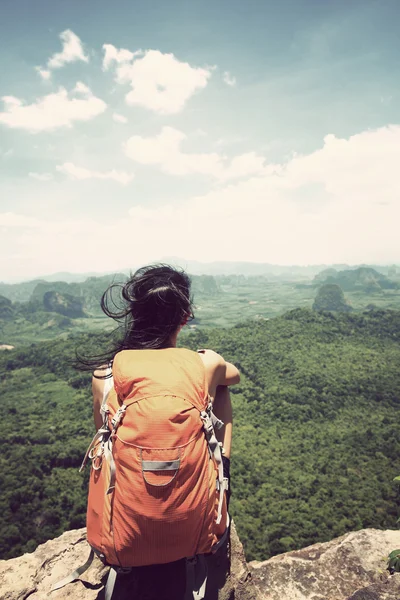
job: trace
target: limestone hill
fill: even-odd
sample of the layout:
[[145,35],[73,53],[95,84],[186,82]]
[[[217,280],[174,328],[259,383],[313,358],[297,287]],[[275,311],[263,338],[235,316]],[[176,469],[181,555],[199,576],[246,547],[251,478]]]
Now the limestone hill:
[[359,267],[359,268],[340,271],[335,271],[335,269],[328,269],[317,275],[314,279],[315,283],[337,284],[345,291],[363,291],[369,293],[376,291],[395,289],[399,289],[399,284],[371,267]]
[[327,283],[321,286],[318,291],[312,308],[316,311],[350,312],[352,308],[346,301],[343,291],[339,285]]
[[53,291],[47,291],[43,297],[43,305],[46,310],[60,314],[70,318],[78,318],[87,316],[83,310],[83,299],[67,294],[63,294]]
[[[39,280],[14,284],[6,284],[0,283],[0,295],[14,302],[23,303],[33,302],[41,305],[50,292],[58,294],[65,298],[72,297],[79,300],[82,310],[90,314],[100,314],[100,298],[109,285],[122,283],[126,281],[128,275],[121,273],[116,273],[99,277],[90,277],[81,282],[49,281]],[[203,297],[214,296],[221,293],[221,289],[213,276],[209,275],[192,276],[192,289],[195,296]],[[59,302],[54,303],[54,296],[51,305],[61,306]],[[66,304],[61,301],[61,305]]]

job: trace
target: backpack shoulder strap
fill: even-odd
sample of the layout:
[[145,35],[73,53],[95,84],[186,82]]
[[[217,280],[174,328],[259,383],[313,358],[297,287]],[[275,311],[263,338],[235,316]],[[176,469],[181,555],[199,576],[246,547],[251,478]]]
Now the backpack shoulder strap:
[[114,385],[114,381],[113,379],[111,366],[109,365],[107,369],[105,374],[107,378],[104,381],[103,398],[100,411],[102,415],[104,413],[107,400],[107,398],[110,392]]
[[224,493],[228,488],[228,479],[224,477],[221,448],[215,434],[214,427],[214,423],[217,428],[219,428],[224,424],[212,414],[212,403],[210,401],[206,410],[202,411],[200,415],[203,425],[204,430],[210,453],[210,455],[214,457],[218,471],[217,489],[219,492],[219,499],[216,523],[218,524],[221,522]]

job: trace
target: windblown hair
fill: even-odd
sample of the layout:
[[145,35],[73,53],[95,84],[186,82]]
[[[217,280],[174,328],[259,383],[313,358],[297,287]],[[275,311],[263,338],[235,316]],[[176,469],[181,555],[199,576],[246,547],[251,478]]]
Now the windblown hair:
[[171,338],[182,324],[193,318],[191,293],[190,289],[191,283],[189,276],[183,271],[163,264],[142,267],[135,272],[125,284],[112,284],[104,293],[101,299],[101,308],[107,316],[117,321],[117,340],[108,351],[89,358],[78,357],[79,368],[83,370],[92,370],[102,365],[111,363],[116,353],[122,350],[131,349],[159,349],[169,347],[171,343]]

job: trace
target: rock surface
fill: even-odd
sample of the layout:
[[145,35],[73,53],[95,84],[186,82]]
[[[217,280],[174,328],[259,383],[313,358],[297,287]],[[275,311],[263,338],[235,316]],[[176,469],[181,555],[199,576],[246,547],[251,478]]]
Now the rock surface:
[[395,574],[395,575],[382,582],[368,586],[355,592],[348,600],[398,600],[400,597],[400,574]]
[[362,594],[361,589],[377,583],[390,590],[398,584],[391,583],[395,578],[390,578],[386,568],[386,560],[389,553],[400,546],[400,531],[366,529],[344,535],[329,542],[316,544],[298,551],[289,552],[259,563],[250,563],[252,579],[261,600],[349,600],[377,600],[381,598],[399,600],[400,596],[398,592],[391,596],[363,595],[356,596],[355,592]]
[[[326,543],[322,543],[274,557],[266,561],[246,564],[242,546],[233,527],[230,548],[231,567],[225,553],[219,553],[209,560],[209,583],[206,600],[400,600],[400,573],[390,577],[386,569],[386,559],[390,551],[400,547],[400,531],[384,531],[369,529],[351,533]],[[6,561],[0,561],[0,600],[73,600],[102,600],[108,570],[96,559],[88,570],[76,581],[59,590],[51,592],[52,585],[86,562],[88,554],[85,529],[68,532],[38,547],[34,553]],[[168,592],[168,577],[177,584],[183,566],[177,563],[175,571],[170,569],[160,584],[160,571],[155,574],[152,567],[147,567],[138,574],[120,578],[114,600],[178,600]]]
[[[104,596],[104,587],[109,570],[96,558],[88,570],[79,579],[59,590],[51,591],[52,586],[86,562],[89,552],[84,529],[66,532],[61,536],[38,547],[35,552],[7,561],[0,561],[0,600],[7,600],[52,600],[102,600]],[[256,592],[251,581],[242,546],[232,526],[230,549],[231,567],[229,573],[229,562],[226,552],[219,553],[211,557],[209,563],[209,580],[207,588],[207,600],[257,600]],[[120,577],[115,590],[114,600],[178,600],[168,590],[167,576],[172,580],[182,574],[183,565],[176,564],[176,568],[168,571],[160,586],[160,570],[156,574],[152,571],[153,567],[147,567],[148,571],[139,573],[139,577],[129,576]]]

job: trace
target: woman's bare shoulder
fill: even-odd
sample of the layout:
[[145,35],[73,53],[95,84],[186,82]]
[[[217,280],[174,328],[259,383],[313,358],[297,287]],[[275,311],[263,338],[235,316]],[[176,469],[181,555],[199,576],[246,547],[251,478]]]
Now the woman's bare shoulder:
[[102,390],[104,387],[105,382],[105,378],[108,373],[109,367],[109,365],[101,365],[101,366],[94,370],[92,376],[92,388],[98,390]]
[[204,363],[208,364],[213,365],[223,364],[225,362],[222,356],[213,350],[209,349],[199,349],[198,352],[200,356]]
[[232,364],[228,362],[218,353],[212,350],[207,349],[199,351],[207,372],[213,376],[213,382],[217,385],[233,385],[240,382],[240,375],[238,369]]

